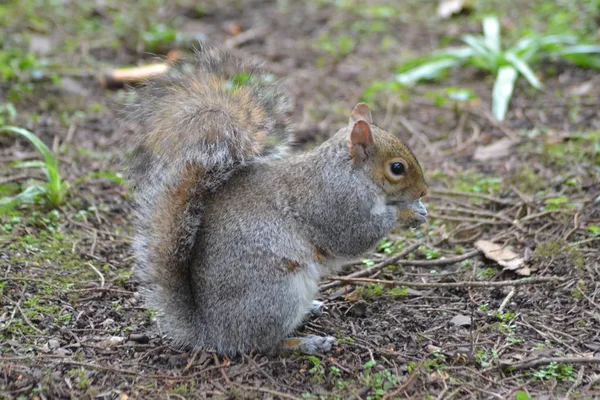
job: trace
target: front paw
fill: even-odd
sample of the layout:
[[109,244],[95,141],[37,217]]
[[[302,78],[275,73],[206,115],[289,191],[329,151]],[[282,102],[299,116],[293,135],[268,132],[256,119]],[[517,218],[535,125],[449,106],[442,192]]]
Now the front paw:
[[405,208],[399,209],[397,214],[398,220],[404,227],[411,228],[418,228],[427,221],[427,212],[424,207],[420,208],[412,207]]
[[311,316],[316,317],[318,317],[322,315],[325,309],[325,303],[317,300],[313,300],[311,307],[309,312]]

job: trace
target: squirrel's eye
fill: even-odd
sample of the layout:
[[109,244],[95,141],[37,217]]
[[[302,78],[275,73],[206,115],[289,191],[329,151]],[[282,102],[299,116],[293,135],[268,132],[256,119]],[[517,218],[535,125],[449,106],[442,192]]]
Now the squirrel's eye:
[[405,172],[405,167],[403,163],[399,162],[394,162],[390,164],[390,170],[394,176],[400,176],[404,174]]

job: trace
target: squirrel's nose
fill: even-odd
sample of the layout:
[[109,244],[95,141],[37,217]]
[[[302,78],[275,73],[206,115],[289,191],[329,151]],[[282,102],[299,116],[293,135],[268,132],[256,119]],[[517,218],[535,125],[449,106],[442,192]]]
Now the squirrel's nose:
[[428,192],[427,189],[428,188],[424,188],[420,196],[421,198],[426,196]]

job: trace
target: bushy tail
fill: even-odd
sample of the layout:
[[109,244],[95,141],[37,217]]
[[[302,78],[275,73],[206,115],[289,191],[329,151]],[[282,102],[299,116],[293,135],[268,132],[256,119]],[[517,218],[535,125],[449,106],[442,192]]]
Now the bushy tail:
[[136,131],[133,151],[129,155],[128,178],[135,191],[136,219],[136,235],[134,249],[137,262],[136,274],[146,290],[149,306],[157,308],[164,327],[181,345],[194,345],[196,339],[194,315],[198,314],[189,268],[198,230],[203,221],[203,200],[207,194],[223,185],[233,170],[258,159],[275,155],[285,149],[289,137],[284,120],[287,104],[285,98],[269,79],[256,65],[241,61],[222,51],[205,48],[198,51],[192,63],[181,62],[173,67],[167,75],[135,92],[135,98],[126,109],[128,122],[133,124]]

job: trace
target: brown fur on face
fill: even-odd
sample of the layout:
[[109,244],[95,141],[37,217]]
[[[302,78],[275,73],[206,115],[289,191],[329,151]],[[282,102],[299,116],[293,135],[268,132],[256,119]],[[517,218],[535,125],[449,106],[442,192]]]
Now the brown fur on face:
[[[417,200],[427,194],[427,186],[425,182],[422,169],[414,154],[406,144],[396,137],[378,127],[371,125],[375,144],[373,153],[369,161],[371,167],[370,172],[374,179],[383,189],[389,197],[396,200],[411,201]],[[390,166],[390,161],[401,159],[405,166],[405,173],[403,177],[395,182],[390,180],[386,171]]]
[[[370,110],[366,104],[360,102],[351,113],[349,124],[349,138],[350,156],[355,164],[366,163],[369,171],[374,180],[384,191],[391,201],[415,201],[427,194],[427,188],[424,178],[422,169],[414,154],[407,145],[395,136],[378,127],[373,124]],[[400,176],[393,175],[390,171],[391,162],[401,162],[404,167],[404,173]]]

